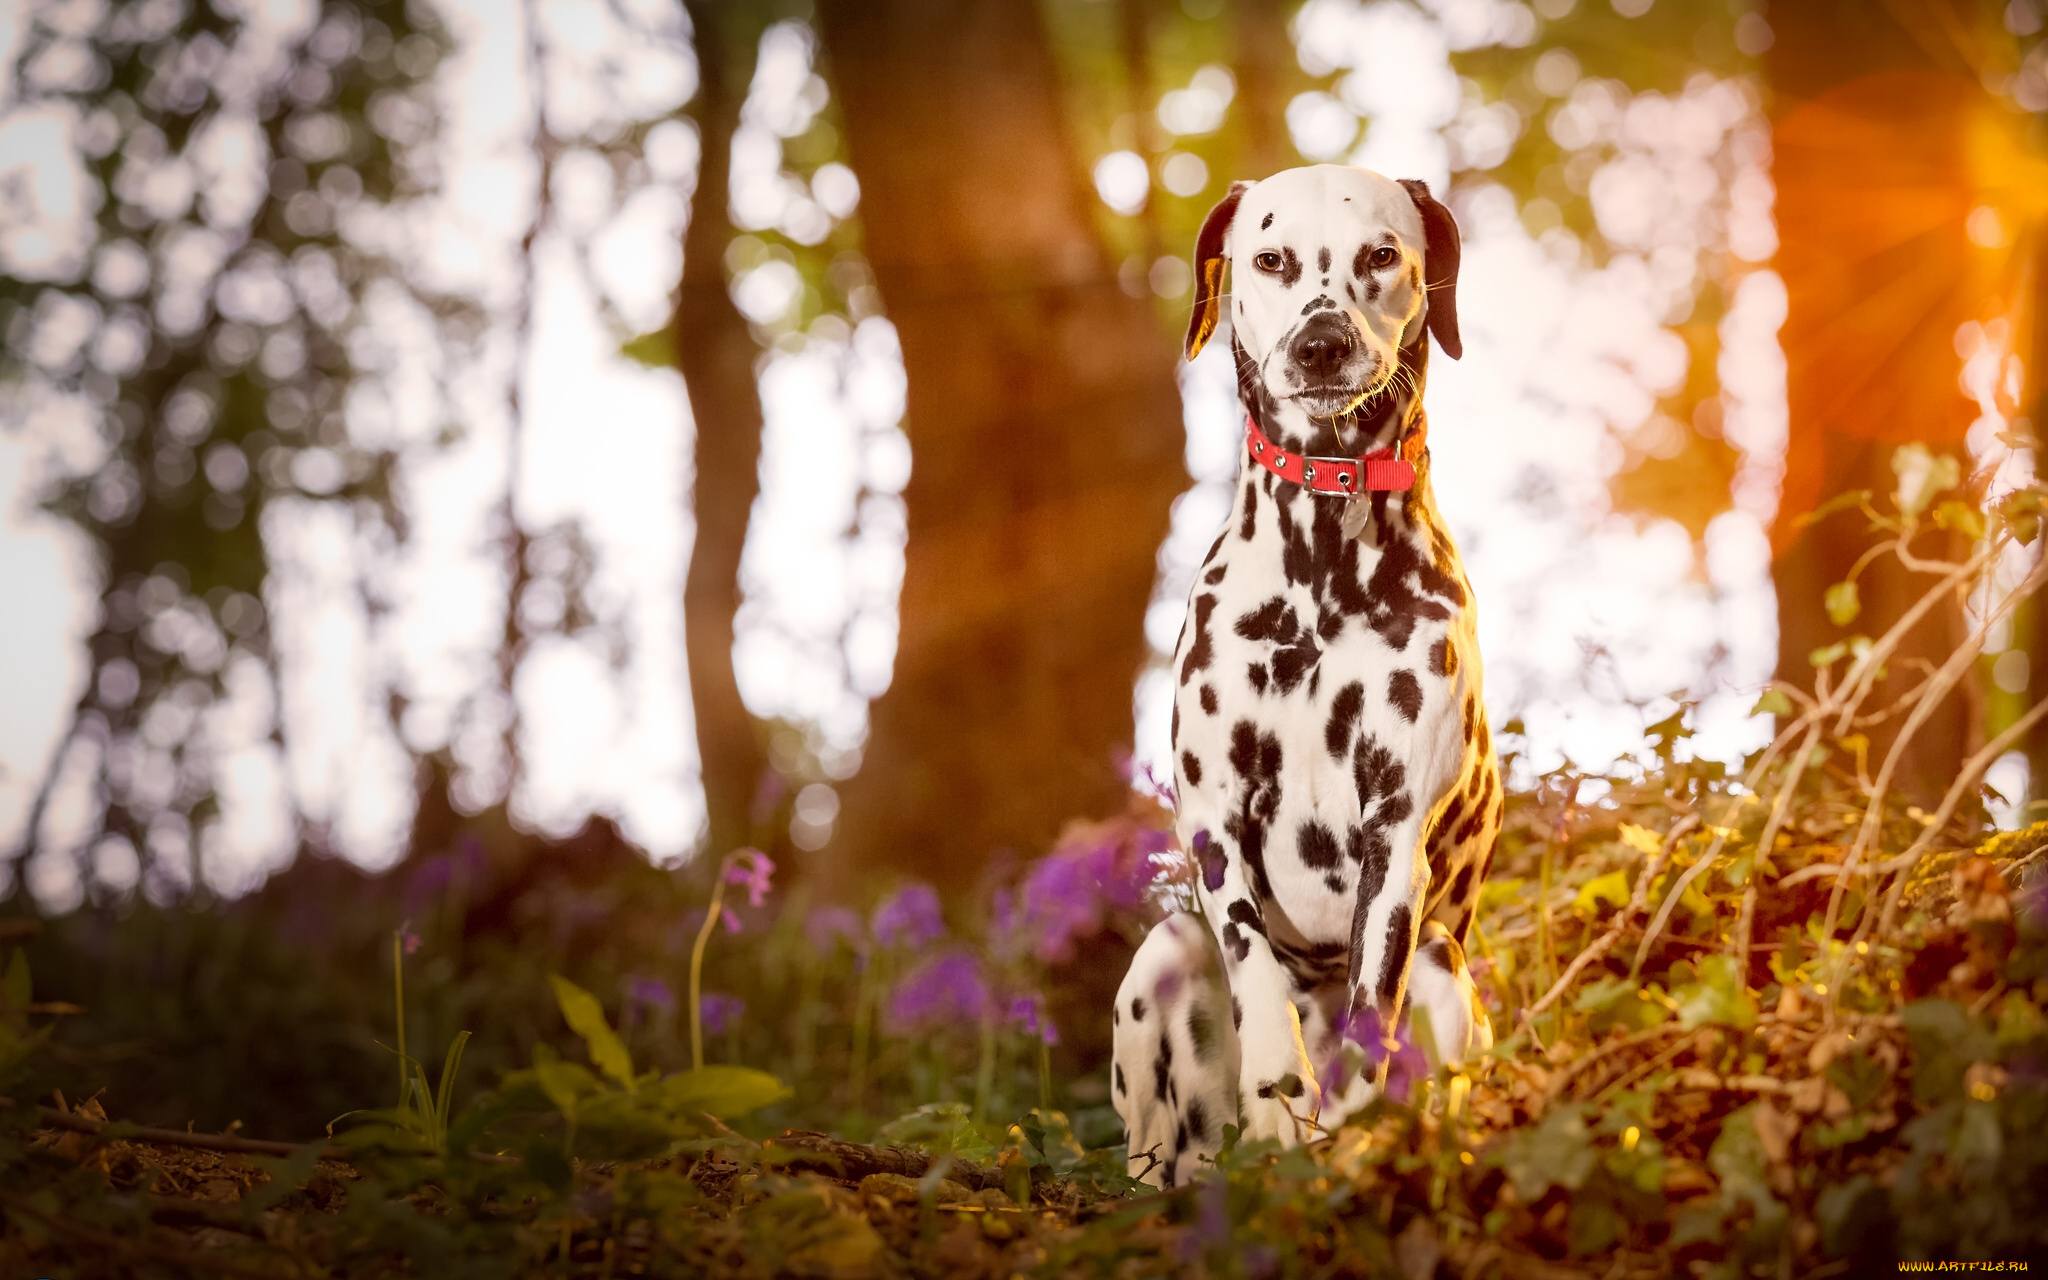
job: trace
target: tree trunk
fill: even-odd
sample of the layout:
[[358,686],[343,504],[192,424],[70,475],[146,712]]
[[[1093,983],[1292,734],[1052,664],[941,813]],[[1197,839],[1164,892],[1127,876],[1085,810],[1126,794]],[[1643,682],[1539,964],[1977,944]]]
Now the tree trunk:
[[734,618],[740,603],[738,571],[751,508],[756,496],[762,418],[754,367],[761,350],[729,297],[724,257],[734,233],[727,212],[731,141],[745,96],[757,29],[714,0],[694,0],[689,5],[700,76],[696,115],[701,144],[700,169],[685,236],[683,271],[673,325],[678,365],[687,386],[694,424],[694,537],[684,595],[687,659],[708,816],[708,853],[717,857],[750,839],[752,801],[766,763],[759,729],[739,697],[732,660]]
[[[1833,625],[1822,608],[1825,589],[1844,579],[1873,539],[1860,516],[1845,512],[1798,531],[1791,522],[1827,498],[1849,490],[1870,489],[1881,506],[1897,484],[1890,465],[1897,426],[1843,410],[1845,393],[1825,353],[1841,349],[1841,311],[1822,302],[1854,290],[1873,299],[1898,261],[1849,262],[1836,236],[1838,204],[1822,192],[1800,199],[1801,152],[1781,145],[1775,158],[1780,185],[1778,266],[1789,293],[1789,313],[1780,337],[1788,362],[1789,439],[1783,500],[1773,535],[1779,630],[1778,677],[1810,689],[1815,675],[1809,654],[1854,632],[1876,636],[1891,626],[1932,584],[1927,576],[1907,574],[1886,556],[1860,575],[1861,615],[1847,628]],[[1862,77],[1899,70],[1969,75],[1970,58],[1956,46],[1953,29],[1932,21],[1937,1],[1917,8],[1836,3],[1774,6],[1769,14],[1775,38],[1765,58],[1775,125],[1824,93]],[[1942,794],[1981,728],[1981,691],[1969,681],[1948,696],[1915,736],[1896,779],[1903,792],[1925,802]],[[1936,610],[1905,643],[1866,711],[1901,697],[1956,650],[1964,627],[1960,601]],[[1932,446],[1961,452],[1960,430],[1974,413],[1957,393],[1953,421],[1929,421],[1909,428]],[[1955,372],[1945,334],[1918,375],[1952,384]],[[1890,748],[1904,716],[1869,729],[1871,770]],[[1914,544],[1922,555],[1955,552],[1930,536]]]
[[829,0],[818,7],[854,165],[862,183],[865,244],[887,309],[900,334],[909,383],[906,423],[916,462],[906,494],[909,532],[893,685],[874,707],[871,737],[826,861],[840,883],[883,864],[958,886],[998,847],[1037,853],[1068,817],[1118,807],[1123,787],[1112,758],[1131,744],[1133,680],[1146,651],[1142,624],[1171,500],[1185,482],[1174,350],[1147,301],[1124,296],[1098,244],[1083,163],[1070,152],[1048,38],[1031,0]]

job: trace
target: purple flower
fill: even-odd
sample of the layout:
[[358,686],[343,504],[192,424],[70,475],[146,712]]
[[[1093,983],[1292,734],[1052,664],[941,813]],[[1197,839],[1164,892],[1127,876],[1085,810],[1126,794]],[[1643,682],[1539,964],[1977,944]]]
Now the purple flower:
[[1096,934],[1103,924],[1103,886],[1115,867],[1116,848],[1109,843],[1057,849],[1033,866],[1022,887],[1024,922],[1032,937],[1033,950],[1042,962],[1063,962],[1073,958],[1075,938]]
[[1182,1245],[1183,1261],[1193,1261],[1209,1251],[1227,1246],[1233,1234],[1228,1209],[1228,1181],[1219,1176],[1204,1181],[1196,1195],[1197,1209],[1195,1219]]
[[930,885],[914,882],[905,886],[876,909],[871,922],[873,936],[882,946],[904,945],[911,948],[921,947],[943,936],[946,931],[937,894]]
[[829,954],[842,938],[858,951],[863,941],[862,923],[857,913],[844,906],[829,905],[812,909],[806,920],[806,937],[812,949],[820,954]]
[[626,999],[631,1004],[664,1012],[673,1011],[676,1003],[673,993],[665,982],[657,978],[635,976],[628,979],[626,986]]
[[1343,1019],[1344,1031],[1339,1043],[1339,1050],[1317,1075],[1326,1097],[1344,1087],[1348,1074],[1341,1052],[1342,1042],[1348,1041],[1361,1047],[1370,1067],[1376,1069],[1382,1061],[1391,1058],[1386,1084],[1386,1095],[1394,1101],[1405,1105],[1410,1101],[1414,1085],[1430,1076],[1427,1058],[1413,1042],[1406,1027],[1400,1028],[1391,1055],[1382,1035],[1381,1023],[1376,1009],[1369,1008]]
[[750,907],[760,908],[771,889],[775,864],[764,853],[748,847],[734,854],[724,873],[724,879],[729,883],[743,885],[747,890]]
[[399,926],[397,935],[405,955],[411,955],[417,952],[422,942],[421,937],[413,930],[409,920]]
[[1057,1028],[1045,1010],[1042,996],[1034,993],[1013,997],[1009,1003],[1008,1014],[1010,1021],[1020,1026],[1026,1034],[1036,1036],[1049,1046],[1058,1046],[1059,1036]]
[[956,949],[939,954],[908,974],[891,993],[888,1009],[888,1022],[893,1032],[905,1034],[926,1028],[980,1023],[990,1012],[990,995],[977,958],[967,951]]
[[708,1035],[719,1035],[737,1026],[745,1013],[746,1001],[741,997],[719,993],[704,993],[701,997],[699,1006],[703,1032]]

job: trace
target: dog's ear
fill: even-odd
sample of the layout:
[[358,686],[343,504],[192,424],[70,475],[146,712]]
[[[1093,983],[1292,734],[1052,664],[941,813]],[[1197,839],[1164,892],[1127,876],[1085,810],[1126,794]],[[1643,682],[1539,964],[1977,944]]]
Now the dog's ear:
[[1224,245],[1241,198],[1252,183],[1240,181],[1232,183],[1226,194],[1206,217],[1200,231],[1193,259],[1196,290],[1185,346],[1186,359],[1193,360],[1218,327],[1223,283],[1227,263]]
[[1408,192],[1421,217],[1425,232],[1426,261],[1427,327],[1445,353],[1455,360],[1462,357],[1462,347],[1456,305],[1456,289],[1461,253],[1461,241],[1456,223],[1450,211],[1433,197],[1423,180],[1406,179],[1399,182]]

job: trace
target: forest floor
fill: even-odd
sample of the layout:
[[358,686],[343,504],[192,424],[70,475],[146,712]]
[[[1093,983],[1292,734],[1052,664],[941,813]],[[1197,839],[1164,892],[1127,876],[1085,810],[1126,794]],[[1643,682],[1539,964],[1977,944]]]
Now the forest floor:
[[[1215,1168],[1168,1192],[1131,1183],[1119,1147],[1085,1152],[1058,1113],[1029,1112],[995,1144],[964,1123],[965,1107],[923,1107],[896,1145],[862,1145],[795,1130],[753,1139],[702,1113],[655,1106],[653,1077],[613,1085],[548,1058],[480,1100],[430,1141],[301,1147],[106,1125],[96,1103],[16,1111],[2,1136],[0,1274],[31,1276],[633,1276],[1378,1275],[1475,1278],[1829,1276],[1892,1273],[1897,1259],[1973,1260],[2013,1269],[2048,1256],[2048,898],[2036,877],[2048,854],[2048,823],[1930,858],[1888,932],[1856,928],[1873,903],[1829,904],[1833,876],[1794,876],[1839,854],[1839,830],[1819,805],[1801,808],[1775,868],[1782,891],[1750,896],[1740,877],[1686,875],[1742,826],[1670,821],[1662,834],[1593,805],[1562,817],[1525,805],[1522,838],[1507,838],[1474,947],[1501,1038],[1495,1052],[1460,1069],[1415,1070],[1357,1122],[1302,1148],[1230,1143]],[[567,1132],[518,1124],[520,1090],[567,1118]],[[645,1159],[571,1156],[575,1149],[630,1151],[633,1133],[654,1137]],[[1754,937],[1747,966],[1728,954],[1744,911]],[[1678,904],[1654,939],[1648,905],[1666,895]]]

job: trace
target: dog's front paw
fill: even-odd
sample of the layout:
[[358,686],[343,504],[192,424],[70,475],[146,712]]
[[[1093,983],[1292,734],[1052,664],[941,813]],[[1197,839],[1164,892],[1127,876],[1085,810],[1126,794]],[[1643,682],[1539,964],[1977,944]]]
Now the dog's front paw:
[[1283,1145],[1291,1146],[1314,1138],[1322,1103],[1321,1091],[1313,1075],[1305,1071],[1289,1071],[1271,1079],[1255,1080],[1248,1077],[1243,1084],[1242,1113],[1244,1141],[1278,1139]]

